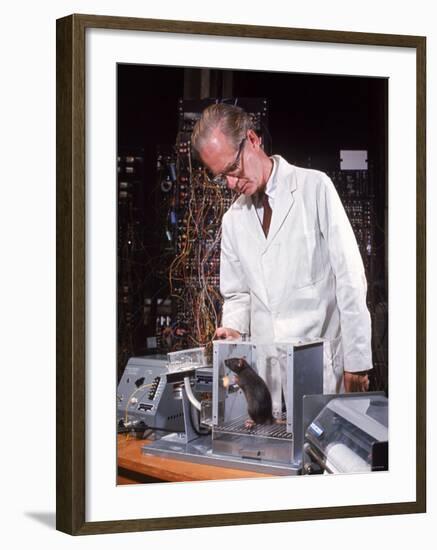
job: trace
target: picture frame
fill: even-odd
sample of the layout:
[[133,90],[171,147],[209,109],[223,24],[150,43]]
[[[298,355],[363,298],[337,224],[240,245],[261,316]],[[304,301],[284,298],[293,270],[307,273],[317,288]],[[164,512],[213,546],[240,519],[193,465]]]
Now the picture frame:
[[[57,530],[74,535],[282,522],[426,512],[426,214],[426,38],[417,36],[392,35],[215,23],[143,19],[76,14],[57,20],[57,202],[57,411],[57,460]],[[415,53],[416,117],[415,149],[416,183],[416,286],[415,445],[415,498],[408,501],[351,505],[310,507],[211,514],[170,515],[166,517],[88,521],[87,516],[86,428],[88,419],[86,389],[87,371],[86,324],[87,312],[87,197],[86,178],[87,162],[86,123],[88,114],[86,101],[87,55],[86,33],[91,29],[105,29],[145,33],[162,33],[163,38],[171,35],[208,36],[263,41],[269,40],[324,45],[337,45],[341,44],[371,47],[407,49]]]

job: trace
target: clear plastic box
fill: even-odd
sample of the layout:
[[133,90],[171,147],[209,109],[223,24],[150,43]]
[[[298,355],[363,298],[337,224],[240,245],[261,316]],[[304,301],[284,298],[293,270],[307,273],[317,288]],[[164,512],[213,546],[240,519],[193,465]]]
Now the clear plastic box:
[[168,353],[168,368],[169,372],[176,372],[194,368],[198,368],[206,366],[205,348],[200,347],[199,348],[195,348]]

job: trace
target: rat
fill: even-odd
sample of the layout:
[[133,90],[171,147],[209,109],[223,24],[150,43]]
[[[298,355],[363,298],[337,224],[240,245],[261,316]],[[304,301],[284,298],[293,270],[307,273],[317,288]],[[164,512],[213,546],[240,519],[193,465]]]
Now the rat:
[[243,358],[231,358],[224,361],[226,367],[236,374],[236,382],[244,393],[247,402],[248,412],[251,421],[246,421],[246,427],[250,428],[257,424],[270,424],[275,422],[272,412],[272,400],[270,392],[265,382]]

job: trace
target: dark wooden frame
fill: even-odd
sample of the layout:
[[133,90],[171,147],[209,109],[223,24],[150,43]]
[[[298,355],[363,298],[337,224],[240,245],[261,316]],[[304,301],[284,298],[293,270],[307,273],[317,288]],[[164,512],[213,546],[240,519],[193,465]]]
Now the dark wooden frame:
[[[57,313],[57,462],[57,529],[73,535],[264,523],[415,513],[426,511],[426,216],[426,37],[239,25],[84,15],[71,15],[57,21]],[[208,35],[402,47],[416,49],[417,119],[416,145],[417,175],[416,183],[417,203],[417,263],[417,340],[416,373],[417,377],[416,446],[416,500],[410,502],[288,510],[95,522],[85,522],[85,249],[85,32],[87,28],[99,28]]]

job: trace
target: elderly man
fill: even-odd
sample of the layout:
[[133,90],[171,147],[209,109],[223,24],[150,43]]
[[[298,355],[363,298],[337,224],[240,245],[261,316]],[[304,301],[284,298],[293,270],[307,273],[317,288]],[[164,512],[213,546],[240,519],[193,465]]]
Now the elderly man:
[[[298,338],[325,338],[324,393],[336,393],[342,391],[366,391],[369,383],[367,371],[372,368],[370,316],[366,304],[367,285],[362,261],[352,228],[332,182],[324,173],[292,166],[278,155],[267,156],[253,127],[250,116],[238,107],[225,104],[214,104],[206,109],[193,130],[192,145],[210,172],[215,183],[225,184],[240,195],[223,217],[221,249],[220,288],[224,299],[222,325],[215,334],[220,338],[237,338],[243,333],[249,333],[257,343],[286,342]],[[283,387],[285,374],[276,359],[264,357],[259,366],[272,391],[275,415],[280,413],[280,385],[276,382],[281,376],[275,366],[281,368]]]

